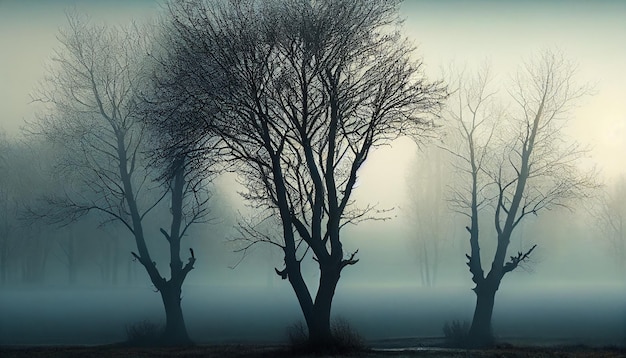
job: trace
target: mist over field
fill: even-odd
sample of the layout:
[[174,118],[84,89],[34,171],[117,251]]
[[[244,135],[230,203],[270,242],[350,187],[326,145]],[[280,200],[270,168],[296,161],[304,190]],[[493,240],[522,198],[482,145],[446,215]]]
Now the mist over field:
[[[131,323],[149,320],[158,323],[164,319],[158,298],[149,288],[58,288],[28,289],[3,292],[0,301],[3,305],[0,344],[7,345],[90,345],[115,343],[125,339],[125,327]],[[584,344],[595,346],[617,345],[623,342],[626,319],[622,297],[625,293],[623,287],[606,285],[585,286],[531,287],[503,289],[495,309],[494,325],[499,337],[506,341],[523,345]],[[190,285],[185,289],[184,310],[190,335],[198,344],[250,343],[281,343],[286,341],[288,327],[302,320],[297,303],[287,289],[253,286],[239,287]],[[344,287],[339,290],[333,309],[334,313],[348,320],[374,346],[386,346],[381,340],[421,337],[440,337],[443,323],[454,319],[471,319],[472,293],[461,287],[443,287],[427,290],[416,287],[393,287],[384,289],[367,287]]]
[[[626,3],[610,1],[585,2],[443,1],[317,1],[256,3],[189,1],[168,7],[164,1],[102,2],[85,0],[19,2],[0,0],[0,346],[98,345],[132,341],[132,328],[155,324],[164,345],[215,344],[285,344],[301,328],[312,347],[335,345],[335,322],[346,323],[372,347],[418,346],[432,337],[450,346],[488,347],[497,341],[524,346],[584,345],[622,347],[626,341],[626,105],[626,50],[620,43],[626,35]],[[464,327],[451,334],[444,326],[457,323]]]
[[[527,270],[514,273],[500,288],[494,310],[494,328],[503,340],[524,345],[581,344],[600,346],[622,344],[626,331],[626,289],[615,266],[608,258],[607,251],[582,229],[562,229],[559,236],[542,234],[542,246],[535,262]],[[447,242],[436,283],[430,288],[421,283],[415,244],[409,235],[393,231],[394,223],[403,224],[401,217],[381,224],[369,223],[349,230],[347,244],[360,248],[361,262],[343,275],[333,305],[333,316],[347,319],[366,339],[382,347],[390,344],[379,340],[419,337],[441,337],[443,324],[454,320],[471,321],[475,298],[464,261],[464,239]],[[5,285],[0,293],[0,345],[40,345],[107,344],[125,340],[127,326],[146,320],[158,324],[165,323],[160,297],[146,281],[146,275],[126,253],[121,253],[118,284],[102,283],[96,268],[84,262],[75,284],[68,285],[62,262],[54,256],[48,261],[48,283]],[[304,320],[291,288],[273,272],[273,267],[280,267],[280,256],[260,247],[234,269],[228,267],[238,262],[239,256],[228,252],[229,243],[201,233],[188,237],[197,253],[203,257],[183,288],[182,303],[190,336],[198,343],[274,343],[287,341],[287,328]],[[313,283],[317,276],[311,259],[306,276]],[[572,225],[575,219],[569,219],[562,226]],[[557,220],[567,219],[569,215],[563,214]],[[548,258],[548,251],[559,252]],[[557,221],[545,219],[552,224]]]

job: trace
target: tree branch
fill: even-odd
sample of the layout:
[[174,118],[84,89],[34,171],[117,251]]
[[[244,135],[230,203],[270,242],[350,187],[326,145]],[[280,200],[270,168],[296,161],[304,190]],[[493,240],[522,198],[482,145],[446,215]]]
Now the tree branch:
[[510,261],[505,264],[503,268],[503,273],[507,273],[512,271],[520,265],[520,264],[528,259],[533,251],[537,246],[535,243],[528,251],[524,253],[520,251],[516,256],[512,256],[510,257]]
[[357,263],[360,260],[355,258],[359,250],[357,249],[356,251],[352,253],[348,259],[346,259],[342,260],[341,265],[341,269],[349,265],[353,265]]

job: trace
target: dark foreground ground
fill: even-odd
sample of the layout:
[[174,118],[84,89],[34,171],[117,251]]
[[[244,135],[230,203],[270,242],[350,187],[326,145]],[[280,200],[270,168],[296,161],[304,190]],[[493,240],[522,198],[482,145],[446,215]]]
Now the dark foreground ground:
[[294,355],[287,348],[278,346],[226,345],[216,345],[212,346],[201,346],[186,348],[124,348],[109,346],[83,347],[0,347],[0,357],[4,358],[31,357],[68,357],[134,357],[138,358],[147,357],[191,357],[261,358],[298,356],[305,357],[393,357],[397,358],[424,357],[434,358],[445,357],[477,357],[481,358],[504,357],[626,357],[626,350],[615,348],[592,348],[581,346],[557,347],[519,347],[505,346],[491,349],[477,350],[469,350],[434,348],[427,348],[371,350],[349,354],[309,355]]

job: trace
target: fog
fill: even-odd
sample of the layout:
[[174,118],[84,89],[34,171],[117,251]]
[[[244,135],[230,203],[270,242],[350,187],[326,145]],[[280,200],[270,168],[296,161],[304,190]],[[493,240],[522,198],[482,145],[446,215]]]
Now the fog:
[[[611,254],[610,247],[594,227],[585,211],[549,213],[526,224],[511,246],[515,251],[524,239],[539,243],[537,255],[525,270],[514,271],[502,284],[496,299],[493,324],[498,337],[517,344],[578,344],[605,345],[622,344],[626,331],[626,289],[620,267]],[[117,342],[126,339],[126,327],[145,320],[163,324],[164,317],[161,299],[149,283],[147,275],[129,253],[132,248],[130,237],[119,228],[106,227],[105,232],[86,224],[77,232],[79,256],[75,283],[69,284],[62,248],[52,237],[44,277],[36,283],[21,283],[17,276],[5,283],[0,293],[0,344],[17,345],[35,345],[100,344]],[[393,346],[394,339],[403,338],[402,345],[412,344],[410,338],[441,337],[444,323],[456,320],[470,321],[475,300],[464,258],[468,248],[464,230],[454,230],[442,243],[436,279],[430,287],[420,280],[419,250],[410,221],[400,200],[391,220],[383,222],[367,222],[344,230],[346,250],[359,248],[360,263],[343,272],[333,305],[333,316],[346,318],[364,337],[380,347]],[[241,254],[232,252],[230,221],[243,206],[236,201],[219,209],[223,220],[197,228],[186,237],[183,245],[195,248],[198,261],[183,288],[182,303],[190,336],[198,343],[273,343],[286,341],[288,327],[304,320],[290,285],[274,273],[274,267],[281,267],[282,259],[279,253],[260,245],[240,262]],[[88,246],[115,234],[121,236],[116,280],[103,276],[101,267],[94,263],[98,253]],[[149,245],[158,250],[154,259],[162,265],[166,264],[166,253],[161,237],[155,235]],[[319,276],[311,258],[303,262],[305,278],[314,285]],[[218,185],[232,189],[237,186],[225,177]],[[49,229],[58,239],[68,235],[62,231]],[[382,155],[372,157],[372,164],[385,159]],[[371,193],[368,182],[364,181],[361,187]]]
[[[4,291],[0,299],[2,305],[1,344],[16,345],[46,345],[107,344],[125,340],[125,328],[130,324],[147,320],[158,322],[164,320],[161,305],[156,294],[147,287],[82,288],[49,287]],[[525,345],[584,344],[600,346],[622,344],[626,322],[623,300],[624,287],[612,285],[544,285],[517,287],[505,284],[499,296],[494,313],[494,326],[498,337],[508,342]],[[390,345],[393,339],[414,339],[442,336],[441,328],[446,321],[471,318],[473,294],[464,287],[452,286],[423,289],[415,286],[355,287],[344,282],[338,291],[333,309],[334,314],[345,318],[366,338],[378,346]],[[292,293],[285,288],[248,285],[244,287],[213,285],[209,286],[186,285],[183,301],[184,311],[191,338],[202,344],[245,343],[280,343],[286,340],[287,328],[303,319]],[[409,340],[402,344],[411,344]]]
[[[626,50],[617,44],[626,36],[625,5],[601,0],[592,11],[585,2],[573,1],[571,9],[559,2],[533,3],[525,7],[506,1],[506,5],[480,1],[472,9],[453,1],[406,1],[401,8],[407,37],[416,42],[429,76],[439,77],[452,61],[472,69],[489,58],[499,81],[507,81],[520,60],[547,46],[556,46],[580,64],[577,76],[594,85],[594,92],[574,107],[566,134],[591,149],[578,165],[582,169],[594,168],[600,186],[579,201],[529,216],[513,232],[507,258],[538,244],[531,258],[503,279],[496,296],[492,323],[497,339],[524,345],[585,344],[601,346],[625,344],[626,334],[626,236],[611,231],[606,211],[626,216],[623,155],[626,151],[626,71]],[[54,32],[66,23],[63,11],[73,4],[96,19],[115,24],[151,20],[161,9],[156,1],[120,2],[100,6],[94,1],[63,1],[53,4],[0,1],[0,255],[0,345],[93,345],[120,342],[127,338],[126,328],[141,321],[165,324],[163,303],[141,263],[130,253],[138,250],[128,228],[100,213],[81,216],[74,221],[51,223],[24,214],[50,192],[61,191],[67,178],[49,175],[50,166],[60,152],[38,141],[28,142],[28,134],[20,129],[37,116],[29,95],[40,85],[57,43]],[[357,251],[359,262],[342,270],[332,307],[332,317],[343,317],[373,346],[388,346],[403,338],[403,345],[418,344],[419,339],[443,336],[442,326],[455,320],[471,322],[476,300],[465,254],[470,253],[468,218],[454,211],[449,200],[456,170],[437,138],[417,144],[409,138],[401,138],[386,146],[375,148],[359,172],[352,198],[361,206],[371,204],[384,211],[381,219],[345,226],[340,233],[345,253]],[[271,245],[256,245],[243,253],[237,222],[259,213],[238,195],[247,189],[241,178],[230,172],[217,177],[208,187],[212,194],[207,222],[192,225],[180,243],[184,263],[191,247],[197,260],[182,286],[182,307],[190,338],[197,343],[285,343],[289,327],[305,320],[289,282],[275,273],[286,265],[282,253]],[[169,268],[169,245],[158,230],[169,225],[171,206],[163,201],[145,218],[146,240],[157,269]],[[302,260],[302,275],[314,293],[320,277],[317,262],[309,255]],[[488,269],[497,246],[495,232],[481,238],[483,265]],[[488,215],[482,224],[486,233],[494,230]],[[520,20],[510,23],[502,21],[514,11]],[[30,17],[40,20],[27,29],[23,26]]]

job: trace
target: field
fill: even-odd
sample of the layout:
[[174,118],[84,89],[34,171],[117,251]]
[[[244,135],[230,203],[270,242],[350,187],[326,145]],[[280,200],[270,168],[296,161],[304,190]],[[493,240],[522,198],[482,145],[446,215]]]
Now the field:
[[[202,286],[189,286],[185,304],[188,327],[197,346],[186,348],[124,348],[109,343],[124,341],[126,324],[146,320],[158,323],[162,309],[151,290],[141,288],[111,289],[6,290],[0,293],[0,357],[224,357],[228,358],[265,357],[288,357],[295,356],[281,343],[286,341],[286,329],[299,314],[299,307],[288,290],[242,288],[209,290]],[[449,350],[433,348],[442,346],[442,323],[471,311],[471,292],[463,288],[439,288],[427,291],[415,287],[381,290],[374,288],[345,288],[338,295],[335,310],[349,321],[374,350],[344,355],[326,355],[337,357],[626,357],[626,351],[608,347],[624,344],[626,335],[626,316],[623,306],[623,289],[619,287],[556,287],[542,290],[540,294],[530,295],[514,288],[502,292],[494,320],[500,342],[507,342],[497,348],[485,350]]]
[[[187,357],[191,358],[210,357],[240,358],[273,357],[288,357],[295,356],[284,346],[226,345],[214,345],[210,346],[200,346],[185,348],[124,348],[112,346],[74,347],[57,346],[53,347],[6,347],[0,348],[0,357],[6,358],[45,357],[83,358],[94,357]],[[318,357],[367,357],[371,358],[384,357],[406,358],[415,357],[427,357],[431,358],[446,357],[477,357],[481,358],[504,357],[626,357],[626,350],[615,348],[592,348],[584,346],[550,347],[523,347],[503,346],[490,349],[478,350],[445,349],[439,348],[422,348],[400,349],[372,350],[348,354],[314,356]]]

